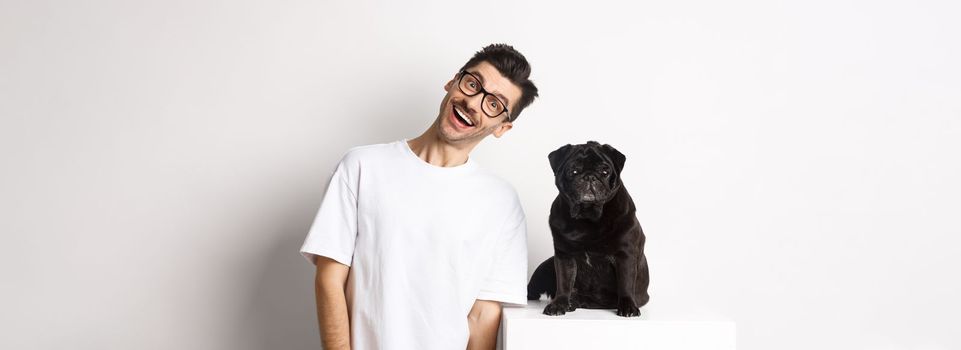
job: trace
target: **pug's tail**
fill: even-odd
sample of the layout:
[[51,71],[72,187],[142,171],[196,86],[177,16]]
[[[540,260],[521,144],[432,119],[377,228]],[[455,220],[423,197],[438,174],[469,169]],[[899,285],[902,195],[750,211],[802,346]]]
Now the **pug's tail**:
[[535,270],[531,278],[527,287],[528,292],[527,299],[530,300],[539,300],[543,293],[547,293],[549,299],[553,299],[556,294],[556,278],[554,262],[554,257],[552,256],[540,264]]

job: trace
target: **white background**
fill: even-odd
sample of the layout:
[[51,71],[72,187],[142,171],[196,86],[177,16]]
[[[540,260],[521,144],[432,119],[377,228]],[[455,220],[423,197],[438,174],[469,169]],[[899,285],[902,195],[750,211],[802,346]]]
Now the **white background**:
[[541,95],[502,139],[488,138],[470,155],[516,185],[528,217],[531,270],[552,252],[547,216],[556,191],[546,154],[562,145],[593,140],[612,145],[628,156],[622,179],[638,206],[652,272],[651,303],[681,302],[731,316],[737,323],[739,349],[957,349],[961,258],[961,162],[957,161],[961,143],[961,6],[952,1],[665,1],[641,3],[496,1],[461,3],[262,1],[0,1],[0,268],[2,301],[0,349],[319,349],[310,265],[298,253],[335,163],[348,147],[418,136],[437,116],[444,84],[473,53],[491,42],[508,42],[528,57]]

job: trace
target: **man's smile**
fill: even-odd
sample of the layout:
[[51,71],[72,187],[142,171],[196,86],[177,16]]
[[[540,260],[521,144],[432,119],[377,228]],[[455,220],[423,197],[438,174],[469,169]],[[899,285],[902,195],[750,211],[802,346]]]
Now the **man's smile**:
[[477,125],[473,120],[468,117],[466,113],[464,113],[462,109],[452,104],[451,112],[449,116],[452,122],[457,128],[464,129],[468,129]]

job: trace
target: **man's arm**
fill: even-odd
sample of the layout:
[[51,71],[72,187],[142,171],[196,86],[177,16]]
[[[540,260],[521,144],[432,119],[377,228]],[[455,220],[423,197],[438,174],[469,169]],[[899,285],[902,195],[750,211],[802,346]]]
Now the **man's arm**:
[[487,300],[476,299],[474,304],[468,315],[468,321],[470,333],[467,350],[492,350],[496,348],[497,335],[501,317],[502,306],[500,302]]
[[350,350],[350,327],[345,292],[345,287],[350,267],[327,257],[318,255],[316,262],[315,291],[316,295],[317,311],[323,349],[330,350]]

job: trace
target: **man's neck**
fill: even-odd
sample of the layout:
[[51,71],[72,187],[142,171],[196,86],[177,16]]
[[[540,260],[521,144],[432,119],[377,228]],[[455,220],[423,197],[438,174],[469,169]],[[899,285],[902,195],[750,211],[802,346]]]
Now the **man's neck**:
[[470,145],[466,148],[459,148],[458,146],[448,143],[434,135],[426,133],[415,138],[408,140],[408,144],[412,151],[421,159],[430,164],[441,167],[453,167],[465,164],[474,145]]

